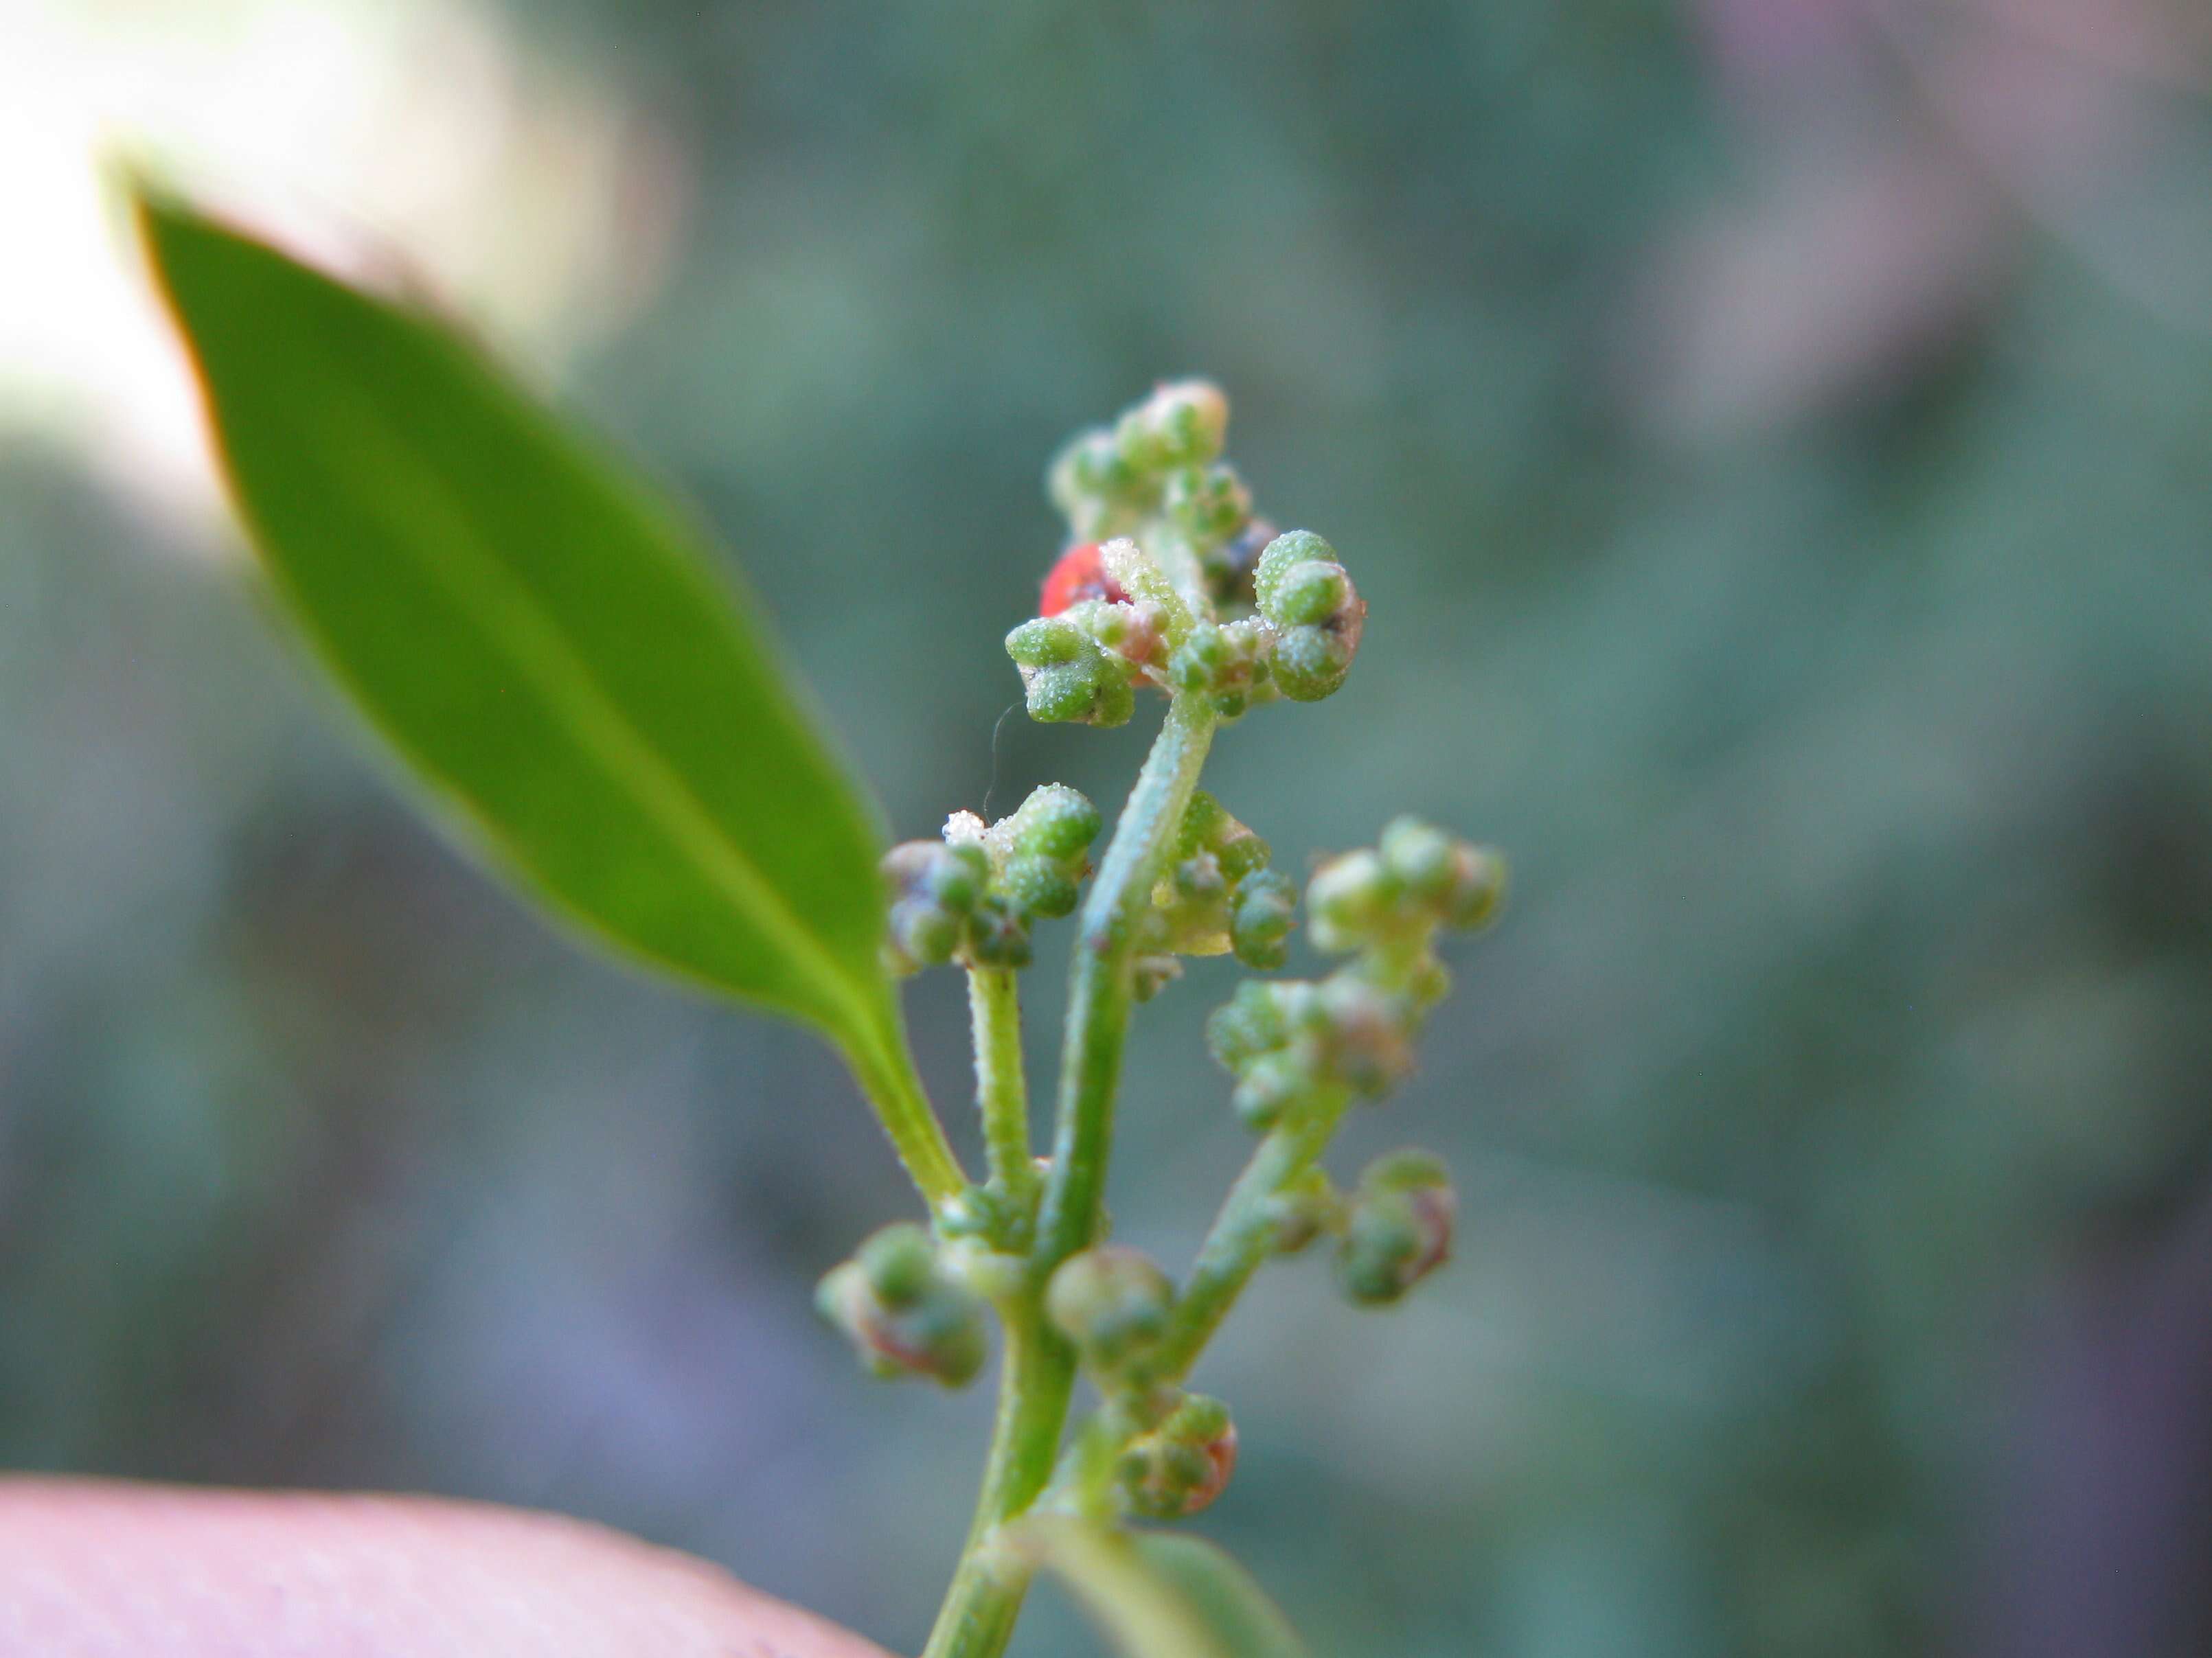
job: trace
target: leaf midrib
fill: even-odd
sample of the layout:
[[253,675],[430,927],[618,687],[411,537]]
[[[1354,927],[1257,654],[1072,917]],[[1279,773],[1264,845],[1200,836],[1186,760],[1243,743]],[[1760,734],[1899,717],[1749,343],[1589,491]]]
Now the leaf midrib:
[[[425,555],[429,540],[408,532],[408,513],[397,512],[389,490],[373,494],[367,510],[382,519],[404,555],[447,594],[577,733],[580,747],[654,820],[697,872],[782,944],[800,975],[854,1021],[848,1035],[875,1041],[875,1022],[845,974],[737,841],[618,704],[601,689],[597,673],[526,586],[504,568],[437,474],[389,434],[383,411],[343,376],[332,376],[320,389],[324,415],[407,482],[416,510],[464,556],[441,559]],[[474,812],[484,830],[511,847],[514,842]]]

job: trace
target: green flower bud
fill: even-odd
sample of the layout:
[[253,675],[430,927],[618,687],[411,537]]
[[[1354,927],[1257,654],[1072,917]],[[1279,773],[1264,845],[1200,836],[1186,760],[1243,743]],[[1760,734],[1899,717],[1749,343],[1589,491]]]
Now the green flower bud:
[[1008,860],[1002,876],[1002,889],[1015,905],[1036,914],[1054,919],[1072,913],[1078,905],[1077,883],[1058,861],[1042,855],[1019,855]]
[[1134,695],[1124,679],[1105,671],[1096,659],[1025,671],[1024,675],[1026,708],[1031,717],[1041,723],[1086,723],[1109,728],[1127,722],[1134,711]]
[[1187,1396],[1159,1424],[1132,1439],[1116,1462],[1115,1480],[1131,1510],[1144,1518],[1164,1521],[1188,1517],[1211,1505],[1225,1488],[1237,1461],[1237,1435],[1226,1407],[1218,1400],[1194,1394]]
[[1412,817],[1400,817],[1386,826],[1379,838],[1378,851],[1381,861],[1407,893],[1425,905],[1440,908],[1452,893],[1457,872],[1459,847],[1451,837],[1440,829]]
[[1294,618],[1277,614],[1285,580],[1291,572],[1310,563],[1334,567],[1341,573],[1341,562],[1330,544],[1318,535],[1308,531],[1292,531],[1276,537],[1261,551],[1254,571],[1254,588],[1256,608],[1270,621],[1285,627],[1309,618]]
[[1240,477],[1229,465],[1219,464],[1210,466],[1185,468],[1170,475],[1163,498],[1169,515],[1193,542],[1202,546],[1218,543],[1236,534],[1250,517],[1252,497]]
[[921,1228],[904,1224],[884,1229],[866,1241],[854,1257],[825,1276],[817,1291],[817,1306],[825,1318],[844,1332],[869,1370],[881,1376],[927,1376],[951,1388],[971,1380],[983,1362],[987,1345],[981,1302],[940,1269],[933,1246]]
[[1206,462],[1218,456],[1224,440],[1228,411],[1226,398],[1218,387],[1202,380],[1161,384],[1148,398],[1127,410],[1115,425],[1115,445],[1121,459],[1133,468],[1147,472]]
[[1018,852],[1051,859],[1062,863],[1080,858],[1100,832],[1103,819],[1097,807],[1080,792],[1059,783],[1037,786],[1012,816],[1010,842]]
[[1178,830],[1176,846],[1177,857],[1188,857],[1196,853],[1212,849],[1234,820],[1214,796],[1202,788],[1194,792]]
[[1388,908],[1397,896],[1397,882],[1376,852],[1362,848],[1329,859],[1317,870],[1307,886],[1307,903],[1315,947],[1333,953],[1350,950],[1366,941],[1381,924]]
[[1356,647],[1356,640],[1326,626],[1294,626],[1287,629],[1278,639],[1272,665],[1273,682],[1285,698],[1300,702],[1318,701],[1334,694],[1345,683]]
[[958,945],[962,932],[961,919],[927,898],[908,898],[894,902],[890,914],[890,939],[896,964],[909,971],[915,968],[941,965],[950,961]]
[[1102,1245],[1080,1252],[1060,1265],[1046,1288],[1046,1311],[1054,1327],[1078,1349],[1086,1366],[1102,1379],[1112,1380],[1129,1374],[1165,1333],[1176,1294],[1166,1275],[1143,1253],[1124,1246]]
[[1002,895],[991,894],[980,902],[967,922],[967,952],[977,964],[994,968],[1018,969],[1030,965],[1033,951],[1028,916]]
[[1239,960],[1257,970],[1272,971],[1280,968],[1288,957],[1287,938],[1295,916],[1296,889],[1289,878],[1277,872],[1261,869],[1249,873],[1239,883],[1231,926],[1232,946]]
[[1218,1063],[1232,1072],[1240,1072],[1261,1055],[1283,1048],[1291,1035],[1273,986],[1250,980],[1240,986],[1231,1000],[1214,1011],[1207,1022],[1206,1035],[1209,1048]]
[[1352,1202],[1336,1261],[1339,1281],[1352,1301],[1367,1306],[1395,1302],[1449,1256],[1455,1205],[1447,1171],[1432,1155],[1418,1151],[1401,1151],[1378,1159],[1364,1173]]
[[1451,883],[1443,913],[1444,924],[1455,928],[1474,929],[1493,920],[1504,899],[1507,871],[1502,856],[1492,849],[1462,844],[1455,848]]
[[931,1291],[936,1278],[935,1248],[927,1230],[915,1223],[895,1223],[883,1227],[866,1239],[854,1257],[871,1291],[885,1307],[896,1309],[913,1306]]
[[1148,478],[1122,459],[1113,432],[1101,427],[1077,434],[1055,458],[1048,473],[1048,495],[1080,538],[1096,540],[1145,514],[1157,492]]
[[963,914],[971,910],[982,892],[990,875],[989,859],[981,847],[971,842],[944,847],[925,878],[928,894],[947,910]]
[[1113,728],[1127,723],[1133,715],[1135,706],[1134,692],[1127,679],[1113,678],[1100,686],[1097,702],[1089,723],[1102,728]]
[[1337,613],[1348,587],[1343,568],[1334,563],[1307,559],[1281,572],[1273,584],[1271,603],[1264,614],[1280,626],[1319,625]]
[[1271,858],[1271,847],[1262,837],[1232,818],[1212,845],[1225,878],[1242,893],[1247,881],[1267,866]]
[[1268,843],[1230,814],[1209,792],[1196,790],[1185,812],[1176,841],[1176,856],[1184,859],[1202,853],[1214,853],[1224,879],[1233,886],[1252,871],[1266,866],[1269,858]]
[[1170,680],[1177,688],[1188,691],[1203,690],[1215,685],[1230,662],[1230,651],[1221,627],[1202,622],[1193,627],[1182,643],[1169,656],[1168,671]]
[[1293,1050],[1285,1049],[1259,1054],[1243,1070],[1231,1101],[1241,1121],[1257,1133],[1272,1128],[1291,1108],[1310,1095],[1316,1083],[1310,1066]]
[[1340,973],[1320,986],[1321,1003],[1328,1022],[1328,1072],[1334,1078],[1364,1096],[1381,1096],[1412,1070],[1411,1011],[1397,998],[1358,977]]
[[1225,902],[1230,888],[1217,856],[1210,852],[1200,852],[1176,864],[1171,876],[1177,899],[1186,904],[1208,905]]
[[1092,641],[1078,624],[1064,616],[1036,617],[1018,625],[1008,634],[1005,645],[1011,659],[1020,667],[1046,667],[1083,661],[1091,655]]

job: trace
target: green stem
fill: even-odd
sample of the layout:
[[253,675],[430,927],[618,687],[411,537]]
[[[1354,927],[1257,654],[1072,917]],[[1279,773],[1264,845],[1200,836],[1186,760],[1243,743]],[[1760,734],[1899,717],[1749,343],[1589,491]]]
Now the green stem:
[[1312,1102],[1266,1136],[1231,1190],[1197,1257],[1188,1286],[1177,1303],[1156,1362],[1162,1381],[1182,1380],[1254,1273],[1269,1254],[1276,1218],[1273,1200],[1307,1171],[1331,1139],[1350,1101],[1349,1091],[1335,1087]]
[[1072,1394],[1075,1372],[1072,1351],[1045,1326],[1039,1296],[1032,1291],[1003,1307],[1006,1345],[998,1410],[989,1457],[974,1519],[957,1569],[922,1658],[997,1658],[1008,1643],[1029,1582],[1029,1567],[1018,1558],[991,1547],[997,1527],[1026,1510],[1051,1474]]
[[894,1007],[878,1041],[870,1048],[847,1048],[848,1063],[908,1176],[933,1210],[965,1188],[969,1182],[948,1142],[916,1071],[899,1016]]
[[1111,1143],[1113,1109],[1133,999],[1132,960],[1138,927],[1159,872],[1159,865],[1195,789],[1215,726],[1212,709],[1197,697],[1177,695],[1133,788],[1083,909],[1075,947],[1060,1072],[1053,1163],[1040,1220],[1036,1258],[1041,1278],[1092,1240]]
[[1017,980],[1012,969],[975,967],[968,974],[978,1104],[991,1179],[1013,1199],[1023,1199],[1033,1190],[1038,1177],[1032,1160]]
[[1194,699],[1176,697],[1128,799],[1081,915],[1071,977],[1070,1008],[1063,1052],[1054,1153],[1026,1284],[1001,1306],[1006,1343],[1000,1406],[981,1492],[963,1553],[922,1658],[999,1658],[1009,1640],[1028,1584],[1030,1569],[1009,1552],[993,1547],[998,1529],[1027,1510],[1047,1485],[1058,1454],[1076,1376],[1073,1351],[1047,1326],[1042,1306],[1043,1289],[1056,1266],[1092,1240],[1111,1138],[1112,1109],[1133,996],[1131,963],[1139,919],[1197,782],[1215,726],[1211,708]]

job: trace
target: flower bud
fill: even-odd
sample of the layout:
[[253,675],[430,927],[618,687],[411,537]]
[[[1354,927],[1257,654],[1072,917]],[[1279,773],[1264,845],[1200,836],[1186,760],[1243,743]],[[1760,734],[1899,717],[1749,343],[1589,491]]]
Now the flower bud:
[[1310,531],[1291,531],[1278,536],[1262,550],[1254,572],[1255,602],[1261,615],[1280,627],[1319,621],[1319,616],[1285,614],[1282,610],[1286,580],[1293,571],[1304,572],[1308,565],[1331,568],[1341,574],[1341,562],[1327,540]]
[[1040,723],[1082,722],[1109,728],[1126,722],[1134,712],[1134,694],[1128,683],[1129,663],[1106,650],[1075,623],[1063,616],[1036,619],[1016,628],[1008,636],[1007,647],[1023,677],[1028,713]]
[[1456,873],[1458,847],[1449,834],[1408,815],[1394,819],[1383,829],[1376,847],[1382,863],[1406,893],[1426,906],[1441,907],[1451,894]]
[[1273,585],[1272,601],[1266,613],[1269,619],[1286,627],[1322,624],[1335,614],[1346,593],[1346,580],[1342,568],[1334,562],[1310,558],[1281,572]]
[[912,1223],[896,1223],[881,1228],[865,1241],[853,1257],[872,1293],[888,1309],[901,1309],[918,1303],[933,1287],[936,1274],[934,1246],[926,1230]]
[[968,920],[966,933],[967,951],[976,964],[994,968],[1017,969],[1028,966],[1033,956],[1029,915],[1003,895],[994,893],[981,900]]
[[1132,1510],[1143,1518],[1164,1521],[1188,1517],[1211,1505],[1226,1486],[1237,1462],[1237,1436],[1225,1405],[1212,1398],[1194,1394],[1185,1397],[1157,1426],[1132,1438],[1116,1463],[1116,1483]]
[[1433,1155],[1408,1150],[1379,1158],[1363,1174],[1352,1203],[1336,1260],[1338,1278],[1347,1295],[1357,1303],[1371,1306],[1393,1303],[1449,1257],[1455,1205],[1447,1171]]
[[969,1382],[981,1366],[987,1347],[981,1302],[940,1269],[934,1247],[922,1228],[902,1223],[872,1235],[854,1257],[825,1276],[817,1291],[817,1304],[823,1315],[844,1333],[871,1371],[881,1376],[927,1376],[951,1388]]
[[1082,793],[1061,784],[1046,784],[1036,788],[1011,817],[1008,839],[1016,851],[1065,862],[1080,858],[1101,830],[1102,820],[1097,809]]
[[1506,884],[1506,868],[1503,857],[1493,849],[1462,844],[1455,847],[1451,880],[1443,913],[1444,924],[1458,929],[1473,929],[1489,923],[1503,904]]
[[1397,892],[1396,882],[1376,852],[1363,848],[1330,859],[1316,871],[1307,886],[1307,906],[1312,926],[1312,939],[1317,949],[1334,953],[1357,948],[1375,932]]
[[1115,531],[1148,509],[1148,480],[1122,458],[1113,432],[1100,427],[1079,434],[1060,452],[1048,472],[1048,495],[1079,537],[1091,539]]
[[1046,1289],[1046,1313],[1055,1328],[1076,1346],[1086,1366],[1103,1379],[1121,1376],[1135,1366],[1164,1334],[1176,1299],[1173,1286],[1164,1272],[1143,1253],[1124,1246],[1102,1245],[1080,1252],[1060,1265]]
[[1006,895],[1018,907],[1037,915],[1055,919],[1073,913],[1079,899],[1076,880],[1055,860],[1043,856],[1024,855],[1008,859],[1001,880]]
[[1316,1083],[1311,1067],[1302,1056],[1291,1050],[1283,1049],[1261,1054],[1243,1069],[1231,1096],[1231,1104],[1241,1121],[1255,1132],[1264,1132],[1273,1127],[1291,1108],[1310,1095]]
[[1280,968],[1288,958],[1287,938],[1295,917],[1296,890],[1293,882],[1278,872],[1262,869],[1249,873],[1239,883],[1231,926],[1232,946],[1239,960],[1257,970],[1272,971]]
[[1357,631],[1347,634],[1325,626],[1296,626],[1285,629],[1277,641],[1272,663],[1273,681],[1285,698],[1300,702],[1318,701],[1334,694],[1345,682],[1356,648]]
[[1400,999],[1352,974],[1334,974],[1320,987],[1321,1003],[1328,1020],[1328,1070],[1332,1078],[1362,1095],[1379,1096],[1411,1071],[1413,1064],[1410,1011]]
[[1249,518],[1252,506],[1249,491],[1234,469],[1222,463],[1208,466],[1181,469],[1168,477],[1164,498],[1168,514],[1195,545],[1205,546],[1218,544],[1237,534]]
[[1006,636],[1006,649],[1017,665],[1024,668],[1043,667],[1076,663],[1086,659],[1091,641],[1077,623],[1063,616],[1034,618],[1016,627]]
[[1279,1049],[1287,1042],[1290,1034],[1273,987],[1255,980],[1241,984],[1231,1000],[1214,1011],[1207,1022],[1206,1036],[1212,1055],[1224,1069],[1239,1072],[1261,1054]]
[[1208,689],[1217,683],[1230,662],[1230,650],[1222,629],[1214,623],[1202,623],[1196,624],[1169,658],[1168,674],[1177,689],[1187,691]]
[[1201,380],[1160,384],[1150,397],[1125,412],[1115,427],[1115,444],[1121,459],[1133,469],[1147,472],[1207,462],[1218,456],[1224,440],[1228,411],[1227,400],[1218,386]]
[[925,897],[898,900],[890,908],[889,924],[889,960],[894,970],[907,974],[923,967],[943,965],[951,960],[962,937],[962,919]]

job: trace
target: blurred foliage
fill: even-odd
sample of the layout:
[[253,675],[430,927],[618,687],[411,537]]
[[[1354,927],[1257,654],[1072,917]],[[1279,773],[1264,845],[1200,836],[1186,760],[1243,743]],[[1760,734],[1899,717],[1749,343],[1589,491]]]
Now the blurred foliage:
[[[1054,551],[1038,474],[1055,441],[1170,373],[1206,372],[1231,390],[1239,463],[1282,519],[1327,527],[1372,609],[1346,691],[1231,732],[1208,785],[1291,866],[1410,809],[1510,850],[1516,908],[1462,966],[1415,1084],[1345,1151],[1436,1143],[1460,1172],[1461,1259],[1385,1322],[1331,1304],[1313,1266],[1274,1270],[1197,1381],[1237,1406],[1241,1470],[1202,1527],[1231,1545],[1322,1654],[1526,1657],[2199,1649],[2179,1588],[2161,1645],[2013,1642],[2021,1605],[2167,1553],[2203,1504],[2136,1503],[2141,1468],[2096,1458],[2106,1342],[2145,1308],[2131,1275],[2205,1199],[2212,915],[2212,347],[2160,298],[2212,279],[2123,212],[2212,157],[2186,79],[1974,9],[1601,0],[1468,8],[900,8],[513,0],[515,26],[653,107],[688,156],[690,222],[665,290],[577,374],[570,394],[687,488],[736,547],[902,835],[1053,777],[1116,799],[1146,736],[994,724],[1018,689],[998,647]],[[845,1078],[804,1034],[672,999],[551,938],[422,831],[268,631],[242,575],[158,555],[178,532],[132,518],[59,455],[25,445],[0,458],[0,1445],[8,1463],[221,1479],[416,1486],[572,1508],[687,1546],[901,1647],[917,1645],[965,1516],[988,1401],[872,1390],[807,1310],[812,1278],[906,1199]],[[1121,1236],[1180,1259],[1243,1151],[1197,1028],[1228,971],[1199,973],[1144,1013],[1111,1202]],[[2205,1467],[2202,1297],[2135,1351],[2143,1466]],[[957,986],[909,992],[926,1073],[947,1108],[968,1090]],[[1042,1602],[1017,1651],[1083,1650],[1064,1603]],[[1033,978],[1033,1064],[1049,1058],[1058,979]],[[2035,75],[2095,93],[2100,122],[2069,122]],[[2089,1553],[2063,1553],[2068,1508],[2102,1515]],[[2082,1],[2079,23],[2192,14]]]

